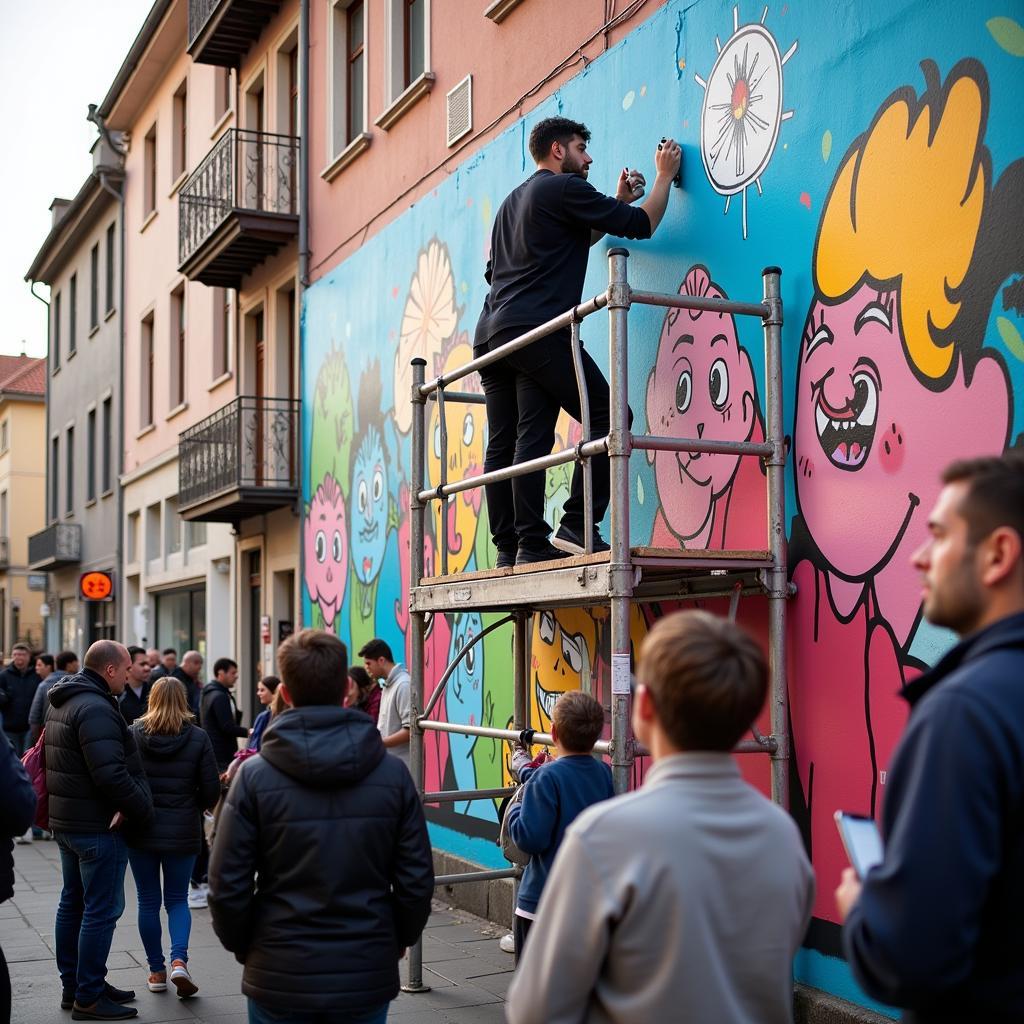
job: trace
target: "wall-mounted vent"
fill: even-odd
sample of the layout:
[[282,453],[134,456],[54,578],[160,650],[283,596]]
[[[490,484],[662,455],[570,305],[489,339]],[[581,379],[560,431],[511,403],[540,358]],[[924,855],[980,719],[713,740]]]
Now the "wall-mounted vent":
[[447,93],[447,145],[450,147],[472,130],[472,75],[468,75]]

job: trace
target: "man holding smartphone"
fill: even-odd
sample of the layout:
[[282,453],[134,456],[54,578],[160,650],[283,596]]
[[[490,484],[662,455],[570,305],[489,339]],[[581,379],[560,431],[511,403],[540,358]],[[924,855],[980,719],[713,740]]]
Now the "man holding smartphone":
[[884,859],[862,879],[848,868],[836,893],[846,956],[860,985],[873,997],[908,1010],[903,1020],[923,1024],[951,1021],[1024,1021],[1024,959],[1020,951],[1020,923],[1024,915],[1024,453],[954,463],[943,474],[944,487],[928,522],[929,537],[912,558],[923,577],[923,612],[930,622],[954,630],[962,640],[929,671],[905,688],[913,711],[889,772],[883,819]]

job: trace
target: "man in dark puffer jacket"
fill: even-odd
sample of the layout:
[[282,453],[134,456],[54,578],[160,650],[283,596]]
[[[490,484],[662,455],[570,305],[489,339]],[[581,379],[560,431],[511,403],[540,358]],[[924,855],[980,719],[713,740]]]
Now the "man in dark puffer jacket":
[[137,749],[119,712],[116,698],[124,691],[130,659],[125,646],[105,639],[94,643],[87,652],[83,672],[60,679],[51,689],[45,727],[46,772],[50,825],[60,848],[63,888],[56,916],[56,956],[63,986],[62,1008],[72,1009],[72,1020],[118,1020],[136,1016],[138,1011],[119,1004],[134,999],[134,993],[116,989],[105,983],[106,963],[115,926],[124,908],[124,879],[128,851],[114,819],[116,815],[146,824],[153,818],[153,803]]
[[406,766],[386,754],[379,732],[366,714],[341,706],[347,674],[347,651],[336,635],[307,629],[288,638],[279,648],[280,688],[293,707],[275,718],[263,738],[261,753],[242,764],[225,802],[211,856],[209,904],[214,928],[222,943],[244,964],[242,990],[248,997],[251,1024],[284,1021],[294,1024],[340,1018],[367,1024],[385,1020],[389,1003],[399,992],[398,959],[417,940],[428,918],[434,882],[431,853],[422,807]]

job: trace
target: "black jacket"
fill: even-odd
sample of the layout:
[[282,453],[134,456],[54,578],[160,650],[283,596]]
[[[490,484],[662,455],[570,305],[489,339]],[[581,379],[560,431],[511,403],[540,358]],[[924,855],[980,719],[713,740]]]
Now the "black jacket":
[[125,839],[134,848],[178,854],[199,853],[202,810],[213,808],[220,796],[219,775],[208,736],[194,725],[188,724],[176,735],[147,734],[139,723],[129,730],[138,747],[152,794],[156,817],[149,829],[129,820],[125,826]]
[[23,733],[29,731],[29,714],[35,692],[41,680],[33,668],[29,667],[23,672],[19,672],[12,664],[0,671],[0,715],[2,715],[4,730],[15,733]]
[[[199,701],[201,689],[197,682],[187,675],[179,665],[168,675],[178,680],[183,685],[188,705],[198,721],[199,717]],[[151,674],[151,682],[155,682],[156,678]]]
[[217,681],[209,682],[203,689],[200,698],[200,724],[210,738],[218,767],[221,771],[225,770],[238,750],[237,738],[248,736],[248,729],[239,725],[239,717],[229,690]]
[[153,684],[147,680],[143,684],[140,695],[136,696],[129,682],[122,694],[118,699],[118,704],[121,715],[129,726],[138,718],[145,714],[148,708],[149,695]]
[[843,935],[845,951],[857,980],[869,994],[889,1004],[909,1009],[903,1020],[926,1024],[957,1021],[1016,1022],[1024,1021],[1024,958],[1021,954],[1020,922],[1024,917],[1024,615],[1008,617],[962,642],[904,691],[914,709],[889,771],[883,818],[885,861],[867,875],[860,900],[848,916]]
[[24,768],[7,739],[0,734],[0,791],[3,795],[0,801],[0,903],[10,899],[14,890],[13,842],[10,837],[24,834],[33,822],[36,806],[36,798],[32,785]]
[[339,707],[316,706],[291,709],[274,719],[264,735],[261,753],[242,764],[223,806],[209,866],[211,916],[216,935],[244,966],[242,989],[247,996],[276,1009],[335,1013],[381,1005],[399,993],[398,953],[418,938],[429,916],[434,881],[431,851],[421,804],[406,766],[386,753],[376,727],[364,713]]
[[51,705],[45,723],[46,780],[49,797],[49,820],[53,832],[106,833],[115,813],[120,810],[128,820],[147,824],[153,815],[153,802],[137,748],[118,709],[116,700],[101,676],[86,668],[77,674],[64,677],[51,688],[48,698]]

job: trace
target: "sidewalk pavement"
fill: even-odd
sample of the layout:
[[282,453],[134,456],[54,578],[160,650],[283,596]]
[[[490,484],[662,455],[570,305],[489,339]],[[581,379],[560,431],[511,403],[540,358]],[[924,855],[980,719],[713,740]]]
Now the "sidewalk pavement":
[[[424,938],[424,981],[433,991],[419,995],[402,994],[391,1004],[389,1019],[398,1024],[499,1024],[504,1020],[503,1001],[512,976],[512,957],[498,949],[503,929],[436,901]],[[51,1024],[70,1020],[70,1014],[59,1009],[61,989],[53,952],[55,912],[62,884],[58,850],[53,841],[40,841],[15,848],[15,894],[13,900],[0,905],[0,941],[10,968],[13,991],[12,1024]],[[130,868],[126,876],[126,908],[116,930],[108,963],[108,979],[113,985],[135,989],[139,1022],[184,1022],[188,1024],[241,1024],[247,1022],[246,1000],[240,993],[242,967],[220,945],[213,932],[208,910],[194,910],[190,946],[190,968],[201,992],[194,998],[182,1001],[171,992],[156,995],[146,990],[146,962],[136,925],[136,896]],[[405,963],[400,967],[404,982]]]

